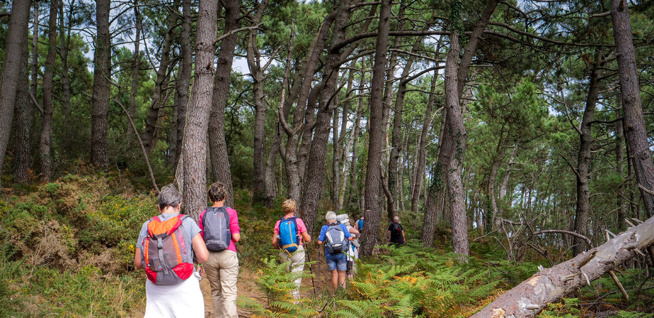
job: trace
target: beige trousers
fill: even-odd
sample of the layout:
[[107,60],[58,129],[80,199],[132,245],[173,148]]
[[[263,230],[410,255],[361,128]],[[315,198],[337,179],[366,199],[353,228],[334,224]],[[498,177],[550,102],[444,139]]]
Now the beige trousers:
[[297,273],[298,277],[293,281],[296,285],[296,289],[291,293],[294,299],[300,299],[300,289],[302,277],[302,273],[304,268],[305,260],[305,252],[303,246],[299,246],[298,250],[290,254],[283,250],[280,254],[282,258],[283,262],[291,262],[286,270],[293,273]]
[[218,252],[209,252],[209,259],[205,262],[203,266],[206,272],[206,276],[210,283],[214,309],[214,317],[219,318],[227,317],[228,318],[238,318],[236,302],[237,296],[237,284],[239,269],[238,257],[236,252],[229,250]]

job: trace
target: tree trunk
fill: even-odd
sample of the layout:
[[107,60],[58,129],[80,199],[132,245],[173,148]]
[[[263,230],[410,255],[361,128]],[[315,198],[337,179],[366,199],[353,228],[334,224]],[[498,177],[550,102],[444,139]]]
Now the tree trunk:
[[152,152],[156,146],[160,131],[161,121],[166,100],[164,90],[169,75],[170,55],[173,39],[173,30],[176,25],[176,19],[177,15],[173,13],[168,13],[168,20],[167,29],[162,46],[159,67],[156,73],[155,87],[150,106],[146,119],[145,128],[142,138],[144,146],[148,152]]
[[384,136],[383,131],[382,104],[385,74],[385,67],[387,59],[388,34],[390,30],[390,17],[391,5],[390,0],[383,0],[381,4],[374,65],[372,73],[371,86],[369,130],[369,140],[367,169],[365,185],[365,210],[369,210],[372,212],[365,216],[367,224],[362,234],[363,242],[361,251],[364,256],[371,256],[378,237],[381,223],[381,201],[380,193],[382,149]]
[[63,2],[61,3],[60,24],[60,48],[59,48],[62,66],[61,74],[62,86],[62,104],[64,111],[65,127],[65,131],[63,140],[64,154],[70,154],[72,143],[74,139],[74,134],[72,130],[73,126],[71,115],[71,90],[69,69],[68,62],[69,47],[73,25],[73,14],[75,1],[73,0],[70,4],[68,19],[68,26],[66,30],[64,15],[64,6]]
[[[222,40],[214,82],[214,88],[211,112],[211,119],[209,123],[209,136],[212,166],[215,180],[224,183],[227,189],[226,206],[233,206],[233,194],[231,174],[224,128],[225,109],[229,95],[230,81],[231,70],[237,38],[237,34],[233,34]],[[238,0],[225,0],[223,3],[225,7],[225,22],[224,35],[238,28],[238,24],[240,4]]]
[[200,0],[198,11],[196,46],[196,54],[195,77],[191,98],[188,105],[182,152],[183,171],[183,187],[182,192],[184,196],[185,212],[197,220],[200,214],[206,207],[206,152],[208,124],[210,119],[212,95],[212,79],[214,75],[214,69],[213,60],[215,48],[217,13],[218,0]]
[[640,189],[644,204],[648,217],[652,216],[654,212],[654,195],[647,193],[654,191],[654,165],[648,143],[647,134],[643,115],[638,76],[628,8],[628,2],[621,0],[611,0],[611,15],[613,22],[613,29],[616,47],[619,72],[619,79],[621,90],[621,97],[624,113],[625,132],[626,138],[631,150],[630,156],[633,157],[636,180]]
[[108,114],[110,99],[111,55],[111,43],[109,24],[110,0],[96,0],[96,11],[97,33],[94,58],[94,77],[92,103],[92,123],[91,146],[91,163],[96,166],[101,167],[105,167],[109,165],[107,149]]
[[52,119],[54,108],[52,98],[53,82],[56,53],[57,16],[58,12],[58,0],[52,0],[50,5],[48,37],[48,52],[45,64],[45,70],[43,78],[43,106],[42,123],[39,148],[40,152],[41,180],[47,182],[51,181],[52,173],[51,146],[52,142]]
[[[602,75],[601,66],[602,68],[601,55],[597,51],[594,65],[590,75],[589,91],[587,96],[586,105],[580,126],[580,144],[578,154],[577,175],[576,173],[577,188],[576,212],[575,221],[575,232],[587,237],[589,233],[589,216],[591,208],[589,183],[590,173],[592,139],[592,131],[591,126],[594,119],[594,113],[599,94],[600,86],[599,80]],[[581,254],[586,248],[585,242],[580,237],[575,237],[574,242],[573,253],[575,256]]]
[[458,34],[454,30],[451,35],[451,46],[447,59],[445,73],[447,122],[448,124],[449,134],[452,138],[453,153],[448,169],[448,182],[450,206],[450,212],[452,231],[453,249],[454,253],[465,255],[469,255],[469,249],[467,229],[467,219],[465,207],[462,174],[466,148],[467,137],[457,92],[457,66],[459,51]]
[[[308,156],[308,164],[305,171],[301,205],[302,217],[309,229],[310,234],[313,235],[314,222],[316,218],[318,204],[322,190],[325,171],[325,157],[329,136],[332,114],[335,107],[333,99],[338,92],[338,79],[340,55],[339,51],[330,50],[326,59],[323,78],[318,87],[323,88],[316,90],[316,86],[311,94],[320,93],[320,100],[316,123],[314,136]],[[350,16],[350,0],[345,0],[339,4],[337,16],[332,34],[331,43],[337,43],[343,40],[345,33],[345,28]],[[307,109],[311,109],[316,101],[308,101]],[[309,134],[302,137],[309,138]]]
[[180,37],[182,58],[176,88],[176,102],[177,122],[176,126],[177,132],[175,162],[174,166],[178,166],[181,155],[183,141],[185,129],[186,115],[187,106],[189,101],[189,93],[190,81],[192,73],[193,63],[192,49],[190,40],[192,23],[191,18],[191,0],[182,0],[183,20],[182,25],[182,29]]
[[15,105],[16,121],[14,125],[15,133],[15,157],[14,161],[15,165],[15,181],[21,184],[29,180],[29,171],[32,162],[31,153],[31,135],[33,123],[34,111],[33,103],[29,95],[29,63],[28,65],[29,51],[27,45],[24,45],[21,64],[23,66],[18,80],[17,93]]
[[[431,124],[432,118],[431,114],[435,100],[435,96],[434,96],[438,74],[438,70],[435,70],[430,89],[431,94],[429,95],[428,102],[423,120],[420,138],[418,158],[418,165],[415,170],[413,192],[412,191],[411,209],[413,213],[418,213],[419,205],[419,200],[421,192],[421,182],[425,173],[426,163],[426,155],[427,137]],[[428,216],[431,218],[434,216]]]
[[[138,9],[138,0],[134,0],[134,11],[136,23],[135,28],[134,53],[133,57],[132,72],[132,79],[130,93],[130,98],[128,111],[128,115],[133,121],[136,111],[136,98],[138,87],[139,72],[140,62],[140,52],[141,30],[142,26],[140,13]],[[131,143],[133,136],[132,130],[128,126],[126,133],[126,144],[128,148]]]
[[[265,200],[266,187],[264,166],[265,148],[265,118],[266,112],[263,83],[265,70],[261,64],[261,55],[257,46],[257,30],[250,30],[247,48],[247,59],[248,65],[253,82],[253,91],[255,111],[254,130],[253,180],[253,203],[263,203]],[[263,0],[258,6],[257,11],[252,20],[252,25],[256,25],[260,22],[269,0]]]
[[626,230],[626,224],[623,220],[627,218],[627,213],[625,201],[625,189],[626,183],[623,175],[624,165],[624,135],[623,124],[621,120],[616,123],[616,161],[617,171],[620,177],[620,184],[618,188],[617,197],[618,212],[617,217],[617,221],[616,223],[619,230]]
[[0,164],[0,177],[1,175],[5,156],[9,141],[13,117],[16,98],[18,81],[16,79],[20,76],[21,68],[21,59],[27,35],[27,29],[29,18],[29,13],[31,4],[31,0],[13,0],[9,25],[8,36],[6,40],[5,55],[0,81],[0,128]]
[[[331,26],[337,16],[338,9],[326,16],[319,31],[314,38],[305,58],[305,65],[301,72],[303,73],[298,95],[297,106],[293,113],[293,128],[295,132],[289,135],[285,148],[285,168],[288,190],[287,197],[294,199],[301,205],[301,190],[303,185],[301,180],[304,163],[303,156],[306,156],[306,145],[302,146],[298,149],[301,135],[298,130],[305,119],[302,129],[306,137],[302,139],[302,142],[310,145],[311,135],[313,120],[313,108],[308,109],[310,104],[315,106],[316,91],[311,89],[313,79],[319,60],[320,55],[324,47]],[[309,102],[309,97],[313,91],[313,97],[311,102]]]
[[512,167],[515,163],[515,159],[517,152],[518,148],[518,144],[516,143],[513,148],[513,150],[511,158],[508,164],[508,167],[501,186],[500,188],[499,195],[499,199],[501,200],[504,198],[508,191],[508,186],[512,169]]
[[636,249],[643,250],[654,243],[654,218],[650,218],[642,224],[630,228],[604,244],[581,254],[567,261],[547,269],[542,269],[527,280],[503,294],[472,317],[476,318],[489,317],[533,317],[542,311],[548,305],[588,284],[608,272],[618,268],[627,261],[636,256]]
[[[353,143],[352,158],[350,164],[350,191],[347,192],[348,194],[345,201],[347,207],[351,201],[353,196],[357,197],[357,194],[359,190],[357,186],[357,174],[360,172],[357,168],[358,155],[359,143],[359,138],[361,134],[361,130],[360,123],[364,105],[363,104],[363,97],[359,95],[358,100],[357,116],[354,127],[354,137]],[[362,70],[361,79],[359,82],[359,89],[358,91],[361,95],[364,88],[365,68],[362,60]],[[357,209],[363,210],[363,205],[356,205]]]
[[490,218],[486,218],[485,225],[486,229],[489,231],[497,229],[501,224],[497,203],[496,194],[496,183],[497,173],[500,166],[502,162],[502,158],[504,151],[504,130],[502,129],[500,133],[500,137],[495,151],[495,155],[493,159],[489,176],[487,188],[488,192],[488,201],[490,204],[491,213],[490,211]]

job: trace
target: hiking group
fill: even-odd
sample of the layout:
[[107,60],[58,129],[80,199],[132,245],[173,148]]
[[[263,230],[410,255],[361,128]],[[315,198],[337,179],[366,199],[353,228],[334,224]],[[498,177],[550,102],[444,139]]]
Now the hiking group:
[[[208,195],[212,204],[199,215],[198,223],[192,218],[181,213],[182,196],[173,185],[162,187],[157,203],[160,214],[143,223],[137,241],[134,258],[135,267],[146,271],[146,300],[145,317],[205,317],[204,300],[199,282],[205,274],[210,284],[215,317],[238,317],[236,302],[239,261],[235,243],[240,241],[240,230],[237,211],[224,205],[227,192],[224,184],[217,182],[208,187]],[[359,237],[364,225],[364,215],[352,227],[347,214],[337,215],[333,210],[325,214],[326,225],[322,226],[318,240],[319,245],[325,244],[324,259],[332,276],[333,292],[345,287],[346,278],[352,279],[356,270],[355,260],[358,259]],[[293,299],[299,299],[301,282],[306,258],[305,245],[311,242],[311,236],[303,220],[296,216],[296,201],[289,199],[282,203],[283,217],[276,222],[273,232],[272,245],[279,250],[282,261],[288,263],[287,271],[297,274],[294,280],[296,287],[291,293]],[[404,244],[404,232],[397,218],[388,228],[389,243]],[[202,265],[194,266],[194,262]]]

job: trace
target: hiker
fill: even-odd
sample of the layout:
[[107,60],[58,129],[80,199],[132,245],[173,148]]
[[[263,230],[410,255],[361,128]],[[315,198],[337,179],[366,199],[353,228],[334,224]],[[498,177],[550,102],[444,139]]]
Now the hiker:
[[388,244],[390,245],[391,243],[398,247],[406,243],[404,231],[402,225],[399,223],[400,221],[398,216],[395,216],[392,223],[389,225],[387,234],[388,238]]
[[204,308],[204,300],[200,287],[201,272],[195,272],[193,262],[194,256],[197,263],[203,263],[207,261],[209,253],[200,234],[201,230],[192,218],[181,214],[182,196],[173,185],[169,185],[162,188],[158,198],[158,206],[160,214],[143,223],[135,248],[134,263],[136,268],[145,269],[148,280],[146,280],[146,307],[144,317],[194,317],[201,318],[205,317]]
[[347,279],[353,279],[355,270],[355,259],[358,259],[358,249],[360,245],[358,241],[358,237],[360,236],[360,232],[356,228],[351,226],[348,214],[342,214],[337,216],[337,220],[341,223],[344,224],[352,236],[352,239],[346,252],[346,258],[347,264],[346,275]]
[[209,252],[209,257],[204,267],[210,284],[214,310],[214,317],[223,317],[238,318],[236,302],[237,294],[237,284],[239,269],[238,257],[235,243],[240,241],[240,230],[237,211],[224,205],[226,197],[226,186],[220,182],[216,182],[209,187],[208,194],[213,205],[201,213],[199,219],[200,227]]
[[296,202],[292,199],[287,199],[282,204],[282,211],[286,215],[276,222],[272,239],[272,243],[275,248],[281,249],[280,255],[284,262],[291,262],[286,270],[299,275],[294,281],[297,287],[292,293],[294,299],[300,299],[300,289],[302,277],[301,274],[303,272],[305,261],[305,255],[303,243],[309,243],[311,238],[302,219],[295,216],[296,208]]
[[[361,234],[363,230],[364,218],[364,214],[362,214],[360,218],[356,223],[356,228]],[[366,212],[369,212],[371,210],[366,210]]]
[[338,223],[336,214],[332,211],[328,211],[325,217],[328,225],[323,225],[318,240],[319,245],[325,242],[325,258],[328,268],[332,273],[332,284],[336,293],[338,286],[345,288],[345,276],[347,268],[347,263],[346,256],[343,252],[347,251],[348,240],[352,240],[351,235],[344,224]]

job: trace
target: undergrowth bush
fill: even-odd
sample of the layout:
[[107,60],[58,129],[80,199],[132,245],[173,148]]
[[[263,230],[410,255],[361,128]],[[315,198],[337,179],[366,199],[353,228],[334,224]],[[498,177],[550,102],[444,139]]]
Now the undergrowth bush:
[[[241,298],[240,303],[253,311],[253,317],[311,317],[315,316],[334,317],[467,317],[490,302],[504,288],[502,272],[494,267],[490,267],[484,262],[471,258],[465,263],[459,262],[457,256],[453,254],[440,253],[435,250],[422,248],[417,244],[406,246],[398,249],[382,247],[380,256],[358,263],[358,274],[353,281],[348,282],[348,289],[333,296],[324,294],[314,295],[297,300],[291,298],[290,293],[295,287],[292,282],[295,277],[291,274],[286,273],[286,266],[273,259],[264,261],[266,266],[257,274],[258,286],[265,291],[268,301],[266,307],[253,299]],[[498,267],[507,266],[503,271],[508,271],[516,264],[503,264]],[[311,277],[308,273],[305,269],[305,277]],[[520,265],[529,266],[535,269],[535,265]]]

